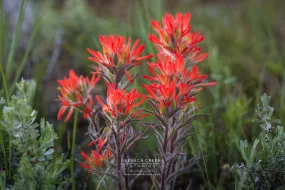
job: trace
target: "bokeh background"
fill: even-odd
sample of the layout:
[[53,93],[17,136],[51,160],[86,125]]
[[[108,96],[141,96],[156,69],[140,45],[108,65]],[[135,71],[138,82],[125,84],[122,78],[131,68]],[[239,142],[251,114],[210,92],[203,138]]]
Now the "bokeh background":
[[[181,176],[177,182],[177,188],[185,189],[191,181],[191,189],[207,189],[209,183],[212,189],[232,189],[234,182],[234,176],[229,170],[230,165],[242,162],[239,150],[239,140],[246,138],[250,141],[259,134],[259,126],[251,121],[255,118],[255,108],[261,94],[266,93],[272,97],[276,116],[285,122],[285,11],[285,2],[278,0],[108,0],[26,0],[24,5],[18,0],[2,0],[1,23],[1,62],[4,66],[8,80],[11,93],[15,90],[15,83],[22,77],[32,83],[35,87],[30,93],[34,95],[31,103],[39,113],[39,118],[44,117],[53,124],[59,136],[56,147],[58,154],[70,155],[70,145],[72,133],[72,121],[66,123],[57,121],[56,116],[60,106],[56,100],[58,92],[57,80],[65,77],[70,69],[75,69],[77,74],[90,75],[90,68],[91,62],[87,60],[88,54],[86,48],[101,50],[99,40],[99,35],[117,34],[135,39],[139,37],[146,46],[145,53],[155,53],[155,49],[148,40],[148,36],[152,31],[150,25],[150,20],[160,20],[165,13],[191,12],[192,31],[201,31],[206,38],[202,44],[204,51],[209,53],[208,59],[202,63],[199,63],[202,71],[209,74],[210,79],[217,82],[216,86],[206,90],[199,96],[199,103],[202,107],[201,112],[212,114],[209,118],[202,119],[195,122],[198,134],[189,138],[185,144],[188,158],[199,154],[201,158],[192,169]],[[76,160],[80,162],[80,150],[85,149],[90,140],[86,133],[88,124],[84,121],[80,121],[76,142]],[[78,189],[95,189],[87,173],[77,166],[76,173],[77,185]],[[141,151],[147,146],[150,150],[155,150],[153,138],[140,142],[134,152]],[[148,189],[149,178],[140,178],[133,189]],[[141,76],[133,85],[139,89],[141,84],[145,82]],[[104,83],[96,87],[96,93],[104,93]],[[142,75],[147,73],[146,64],[137,69]]]

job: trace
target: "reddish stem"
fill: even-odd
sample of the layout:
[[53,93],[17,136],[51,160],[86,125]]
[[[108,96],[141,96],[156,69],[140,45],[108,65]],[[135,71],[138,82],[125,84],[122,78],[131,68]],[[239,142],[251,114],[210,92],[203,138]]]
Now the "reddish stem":
[[168,132],[171,122],[170,123],[170,118],[168,118],[168,122],[166,126],[165,127],[164,139],[163,148],[163,156],[162,154],[163,158],[162,160],[163,168],[162,174],[161,185],[161,190],[165,190],[166,182],[166,175],[167,167],[167,163],[164,157],[166,155],[168,142]]

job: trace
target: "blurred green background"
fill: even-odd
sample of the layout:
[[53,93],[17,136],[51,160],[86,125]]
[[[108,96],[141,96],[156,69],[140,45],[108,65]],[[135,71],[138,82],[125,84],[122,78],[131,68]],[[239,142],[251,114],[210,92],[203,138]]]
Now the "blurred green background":
[[[148,40],[148,35],[153,32],[150,26],[150,20],[160,20],[165,13],[192,12],[191,23],[193,31],[201,31],[206,38],[202,44],[204,51],[209,53],[208,59],[199,65],[204,73],[208,73],[211,80],[216,81],[217,85],[204,91],[199,96],[199,103],[202,107],[201,112],[212,114],[209,118],[196,121],[195,125],[199,134],[189,138],[186,144],[188,156],[201,155],[201,159],[194,168],[179,178],[177,183],[182,189],[191,181],[191,189],[207,189],[210,183],[211,189],[227,189],[233,187],[234,179],[227,166],[241,161],[239,150],[239,140],[246,138],[250,141],[260,132],[256,124],[252,123],[255,114],[254,110],[261,94],[266,93],[272,97],[277,116],[284,122],[285,118],[285,50],[284,46],[285,34],[285,3],[279,0],[108,0],[27,0],[22,5],[20,0],[1,0],[1,41],[0,57],[8,83],[8,90],[11,95],[15,89],[15,82],[19,81],[21,77],[28,79],[36,86],[31,104],[39,111],[39,118],[44,117],[55,125],[56,130],[60,137],[56,146],[58,154],[63,153],[69,154],[72,129],[72,121],[68,123],[58,122],[56,116],[60,106],[56,99],[58,94],[56,81],[65,77],[70,69],[74,68],[78,74],[90,75],[90,64],[86,48],[101,50],[98,39],[99,35],[117,34],[128,37],[132,37],[133,41],[138,37],[146,46],[145,53],[155,53],[155,49]],[[81,120],[77,137],[77,153],[89,143],[89,137],[83,134],[87,132],[87,123]],[[78,167],[76,174],[79,189],[88,186],[88,175]],[[139,150],[146,145],[153,150],[153,139],[142,142],[137,146]],[[134,85],[140,89],[140,84],[145,82],[140,76]],[[146,64],[137,69],[142,73],[147,74]],[[96,93],[104,93],[104,85],[99,85]],[[80,162],[80,157],[78,153],[76,159]],[[89,189],[95,189],[90,184]]]

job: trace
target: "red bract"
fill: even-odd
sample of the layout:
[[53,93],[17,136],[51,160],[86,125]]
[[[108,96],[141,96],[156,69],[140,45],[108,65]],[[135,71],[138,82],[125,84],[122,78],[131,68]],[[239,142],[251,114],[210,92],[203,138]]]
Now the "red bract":
[[96,97],[98,101],[103,107],[103,111],[109,115],[109,116],[113,116],[115,118],[118,116],[128,117],[129,116],[133,119],[139,119],[139,120],[148,114],[141,114],[142,110],[134,111],[135,108],[140,106],[145,100],[145,97],[143,96],[138,92],[134,89],[130,92],[128,93],[123,90],[117,88],[116,89],[114,83],[112,86],[110,83],[106,83],[107,87],[108,87],[107,92],[107,102],[105,103],[101,100],[99,96],[96,96]]
[[159,35],[151,34],[148,39],[155,44],[157,48],[160,52],[162,54],[173,56],[177,53],[190,60],[190,61],[195,63],[203,61],[207,57],[207,53],[201,53],[201,48],[197,47],[197,44],[203,41],[204,37],[199,33],[201,32],[195,33],[197,32],[191,32],[190,19],[191,16],[189,12],[185,14],[179,13],[175,14],[175,18],[171,15],[167,13],[163,19],[162,17],[162,27],[159,21],[152,20],[151,23],[153,28]]
[[102,163],[106,162],[110,157],[111,159],[112,154],[110,150],[106,150],[105,152],[101,154],[97,151],[96,150],[92,150],[90,156],[86,156],[88,155],[82,151],[81,150],[81,155],[83,159],[83,160],[80,165],[83,168],[87,169],[91,172],[93,170],[98,169],[96,168],[101,168],[102,164]]
[[60,92],[60,96],[59,94],[58,97],[62,106],[58,113],[58,120],[61,120],[63,116],[67,109],[69,109],[68,113],[66,117],[65,121],[68,121],[72,115],[74,109],[77,108],[84,112],[83,116],[86,118],[90,117],[90,116],[92,112],[91,106],[93,105],[93,101],[90,94],[92,90],[95,86],[99,80],[100,79],[99,75],[97,78],[94,74],[90,80],[87,76],[85,79],[82,75],[78,77],[74,71],[75,70],[71,70],[69,71],[69,75],[68,79],[66,76],[63,80],[59,80],[56,82],[58,82],[60,86],[58,88]]
[[177,56],[176,59],[172,59],[172,57],[168,56],[161,57],[163,56],[159,55],[158,56],[157,62],[148,63],[148,68],[149,72],[154,76],[146,76],[145,74],[144,78],[154,81],[165,83],[167,79],[171,78],[175,80],[175,79],[179,78],[185,73],[186,69],[184,65],[184,58],[181,56]]
[[187,103],[194,102],[196,99],[192,90],[194,87],[194,85],[189,85],[182,83],[177,83],[177,81],[172,81],[168,80],[165,84],[159,83],[161,84],[157,84],[153,83],[149,85],[144,85],[144,86],[147,91],[149,95],[148,97],[152,100],[158,105],[161,112],[167,108],[172,108],[172,110],[183,108]]
[[100,36],[100,40],[103,49],[103,53],[98,51],[94,51],[88,48],[87,47],[87,51],[93,56],[88,59],[99,64],[99,66],[94,66],[95,71],[109,78],[110,74],[107,70],[109,70],[112,74],[116,73],[117,74],[122,70],[122,74],[126,73],[128,78],[129,78],[128,70],[133,67],[141,64],[141,61],[152,57],[152,55],[141,56],[143,50],[145,49],[143,44],[139,45],[139,38],[135,41],[132,47],[131,46],[130,37],[126,43],[125,37],[111,35],[107,37],[105,36]]
[[88,146],[92,146],[93,145],[97,142],[98,142],[97,147],[98,145],[98,150],[99,152],[106,143],[107,143],[108,139],[108,137],[105,137],[104,141],[101,136],[100,138],[99,138],[95,140],[94,139],[91,143],[90,142]]
[[[191,85],[196,84],[194,85],[200,84],[206,79],[209,77],[205,74],[200,73],[198,68],[196,65],[192,65],[192,66],[191,70],[187,70],[185,65],[184,63],[184,59],[182,56],[178,55],[175,56],[175,59],[169,56],[164,56],[158,55],[158,59],[157,62],[148,63],[149,66],[148,69],[152,76],[144,76],[144,78],[160,83],[165,84],[167,80],[175,81],[184,83],[185,84]],[[215,84],[213,83],[203,83],[203,86],[211,84]]]

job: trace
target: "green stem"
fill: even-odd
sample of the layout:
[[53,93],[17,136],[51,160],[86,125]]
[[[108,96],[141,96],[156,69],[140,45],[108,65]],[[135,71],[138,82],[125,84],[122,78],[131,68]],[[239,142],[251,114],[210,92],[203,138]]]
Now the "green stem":
[[197,131],[196,126],[194,126],[195,132],[196,132],[199,146],[199,148],[201,152],[202,157],[205,170],[206,176],[207,181],[209,189],[211,190],[210,182],[209,179],[207,167],[203,152],[201,143],[200,142],[198,134],[198,129]]
[[[4,156],[4,160],[6,169],[6,171],[9,177],[8,179],[10,179],[11,173],[11,157],[12,150],[11,152],[12,147],[11,138],[9,135],[9,168],[8,165],[6,157],[6,153],[5,149],[4,142],[2,135],[2,132],[0,136],[1,138],[1,143],[2,151]],[[8,105],[9,102],[9,94],[7,86],[7,82],[5,74],[3,69],[3,65],[0,62],[0,71],[2,76],[4,89],[5,91],[6,97],[6,101]],[[1,47],[0,54],[1,54],[0,57],[2,63],[2,60],[2,44],[0,44],[0,49]],[[0,29],[1,33],[0,36],[2,40],[2,28]],[[2,9],[2,1],[1,3],[1,11]],[[1,16],[1,23],[2,21],[2,14]]]
[[3,14],[4,10],[3,9],[3,1],[0,1],[0,12],[1,10],[0,15],[0,71],[2,76],[4,89],[5,89],[6,97],[6,101],[9,102],[9,97],[7,85],[6,77],[4,73],[3,64],[3,53],[4,55],[3,50],[4,49],[2,45],[3,37],[4,24],[2,23],[4,23]]
[[72,186],[72,190],[75,190],[76,188],[75,180],[74,163],[75,146],[76,139],[76,135],[78,120],[78,111],[76,108],[75,113],[73,127],[73,133],[72,144],[71,161],[70,168],[71,174]]
[[6,98],[7,104],[9,101],[9,95],[8,91],[6,78],[4,72],[2,65],[2,63],[0,63],[0,71],[2,76],[4,89],[5,89]]
[[9,173],[8,178],[10,181],[11,177],[12,165],[12,137],[9,133]]
[[6,157],[6,153],[5,149],[4,142],[2,135],[2,133],[0,133],[0,141],[3,154],[5,167],[6,169],[6,174],[8,174],[9,170]]

